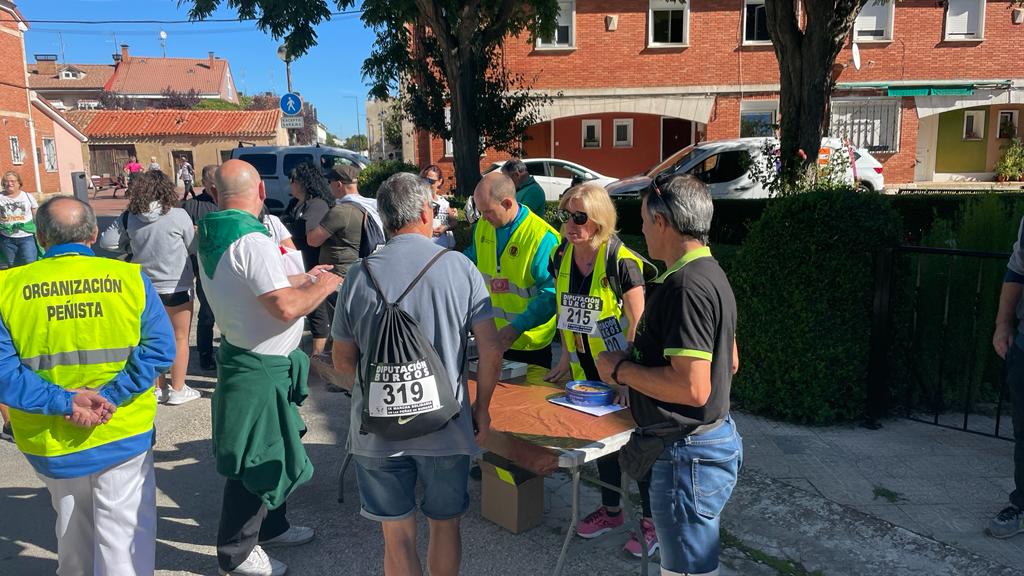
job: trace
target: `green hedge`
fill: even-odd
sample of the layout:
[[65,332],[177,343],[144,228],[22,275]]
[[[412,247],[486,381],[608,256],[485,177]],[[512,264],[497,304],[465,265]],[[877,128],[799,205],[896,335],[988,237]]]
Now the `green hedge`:
[[741,369],[735,381],[733,395],[741,406],[757,413],[804,423],[827,424],[864,415],[873,291],[873,257],[876,252],[900,244],[900,217],[885,196],[844,191],[819,191],[773,200],[752,229],[730,268],[739,311],[738,339]]
[[367,197],[375,198],[377,190],[382,183],[389,177],[394,174],[400,172],[406,172],[418,174],[419,170],[417,166],[400,161],[389,161],[374,162],[360,172],[358,184],[360,194]]

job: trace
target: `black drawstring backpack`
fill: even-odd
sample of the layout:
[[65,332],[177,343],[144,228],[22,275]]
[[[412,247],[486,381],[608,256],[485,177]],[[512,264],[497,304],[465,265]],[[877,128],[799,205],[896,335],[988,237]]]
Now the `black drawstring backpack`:
[[431,341],[426,338],[415,319],[398,306],[434,263],[438,261],[448,250],[441,250],[424,267],[394,303],[388,303],[372,273],[368,260],[363,260],[363,266],[372,285],[384,305],[384,310],[374,330],[371,349],[367,350],[360,384],[363,396],[361,431],[378,435],[389,440],[405,440],[425,435],[439,430],[460,413],[461,406],[455,397],[451,379]]

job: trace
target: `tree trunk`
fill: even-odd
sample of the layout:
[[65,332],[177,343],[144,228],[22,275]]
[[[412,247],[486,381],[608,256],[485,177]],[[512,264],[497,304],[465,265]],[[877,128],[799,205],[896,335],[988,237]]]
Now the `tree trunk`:
[[767,22],[780,68],[780,148],[783,190],[792,190],[795,184],[806,178],[816,176],[816,163],[823,133],[828,131],[831,92],[834,86],[833,67],[861,6],[868,0],[839,0],[834,2],[815,0],[802,3],[806,25],[801,27],[796,0],[766,0]]
[[475,187],[481,178],[480,166],[479,131],[475,117],[477,106],[474,82],[477,75],[477,61],[474,55],[468,54],[469,50],[464,45],[458,69],[454,70],[447,69],[449,91],[451,96],[451,127],[457,191],[458,196],[467,196],[472,194]]

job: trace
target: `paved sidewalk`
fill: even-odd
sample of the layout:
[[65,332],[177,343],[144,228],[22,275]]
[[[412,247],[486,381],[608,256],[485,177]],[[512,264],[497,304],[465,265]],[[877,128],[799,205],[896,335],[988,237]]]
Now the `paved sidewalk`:
[[901,419],[886,420],[878,431],[856,426],[813,428],[784,424],[745,414],[738,414],[738,427],[744,438],[747,468],[911,531],[966,550],[1007,566],[1024,568],[1024,535],[1001,541],[987,536],[983,532],[993,515],[1008,503],[1008,495],[1013,487],[1013,442]]

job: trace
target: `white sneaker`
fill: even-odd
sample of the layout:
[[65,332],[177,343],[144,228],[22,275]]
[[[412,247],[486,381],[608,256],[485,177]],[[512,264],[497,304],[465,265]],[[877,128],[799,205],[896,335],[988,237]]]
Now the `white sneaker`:
[[154,393],[156,400],[158,404],[165,403],[167,400],[167,390],[163,390],[158,386],[154,386]]
[[181,405],[200,398],[201,396],[200,392],[186,385],[180,391],[176,391],[172,389],[168,389],[165,404],[174,406]]
[[231,571],[226,571],[220,568],[219,573],[223,576],[283,576],[287,571],[287,567],[284,563],[270,558],[258,544],[243,563]]
[[288,547],[301,545],[310,542],[315,536],[315,532],[313,528],[301,526],[291,526],[287,531],[272,539],[260,542],[260,545],[266,547]]

